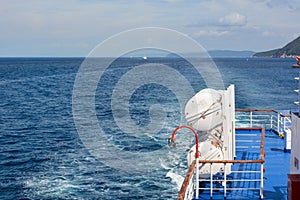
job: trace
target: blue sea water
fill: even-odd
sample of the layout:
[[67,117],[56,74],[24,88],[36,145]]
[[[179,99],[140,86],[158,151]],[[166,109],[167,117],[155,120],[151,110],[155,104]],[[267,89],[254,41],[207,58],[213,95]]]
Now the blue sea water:
[[[124,76],[128,75],[131,70],[140,65],[151,67],[151,63],[161,64],[173,68],[188,80],[195,91],[205,88],[205,80],[201,79],[193,67],[183,59],[175,58],[150,58],[146,59],[132,58],[120,58],[114,61],[103,74],[97,85],[97,89],[95,93],[95,111],[99,125],[105,134],[106,141],[100,141],[99,146],[103,147],[109,142],[114,149],[105,149],[101,151],[103,155],[95,156],[83,141],[74,120],[74,84],[84,58],[0,58],[0,199],[173,199],[177,198],[178,186],[186,171],[185,151],[192,142],[192,138],[179,136],[178,143],[184,142],[174,150],[170,150],[166,144],[173,128],[184,122],[179,108],[180,104],[171,86],[177,83],[176,90],[180,90],[180,80],[173,80],[169,88],[156,81],[138,79],[137,75],[125,80],[125,85],[133,84],[139,81],[147,83],[138,85],[135,90],[130,93],[129,101],[124,103],[120,92],[116,94],[115,89]],[[214,60],[224,81],[224,85],[235,84],[236,92],[236,108],[272,109],[295,109],[294,101],[298,100],[298,96],[293,90],[298,88],[298,81],[293,79],[298,75],[298,70],[291,67],[295,63],[293,59],[226,58],[225,58],[218,58]],[[132,126],[127,126],[126,119],[128,114],[134,126],[139,127],[146,132],[131,130]],[[169,80],[171,74],[158,74],[155,80]],[[101,60],[97,60],[94,70],[103,64]],[[120,105],[114,113],[112,107],[114,103]],[[191,96],[185,96],[183,101],[187,101]],[[123,104],[128,110],[121,109]],[[126,155],[133,156],[127,159]],[[112,100],[114,94],[116,98]],[[151,131],[154,126],[155,131]],[[121,163],[122,168],[117,163]]]

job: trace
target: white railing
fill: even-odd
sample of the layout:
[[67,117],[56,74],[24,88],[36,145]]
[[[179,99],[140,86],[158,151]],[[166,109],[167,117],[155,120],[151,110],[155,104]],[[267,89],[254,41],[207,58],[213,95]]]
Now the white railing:
[[284,133],[284,134],[289,130],[291,129],[291,116],[289,115],[284,115],[277,113],[277,115],[272,115],[271,118],[271,129],[275,130],[278,133]]
[[[207,179],[200,179],[200,181],[204,187],[198,189],[205,191],[209,191],[209,195],[212,200],[215,191],[218,191],[216,195],[220,194],[220,191],[224,191],[222,192],[225,200],[228,192],[233,190],[240,191],[246,190],[251,191],[259,190],[259,196],[262,200],[263,196],[263,179],[264,157],[264,139],[265,133],[264,128],[237,128],[236,130],[250,130],[258,131],[258,134],[238,134],[246,136],[248,140],[258,139],[260,141],[257,144],[251,143],[251,147],[255,146],[254,151],[256,155],[257,152],[257,157],[255,158],[240,160],[200,160],[199,163],[203,165],[204,164],[210,164],[210,177]],[[218,174],[218,176],[214,176],[212,172],[212,168],[214,164],[220,164],[224,164],[224,169],[226,169],[226,164],[244,165],[242,166],[250,165],[252,170],[243,170],[231,171],[230,175],[226,174],[226,170]],[[237,144],[236,149],[241,148]],[[209,183],[209,187],[205,185]],[[250,184],[253,187],[249,187]]]
[[[209,184],[209,187],[200,187],[199,189],[205,191],[205,190],[209,190],[209,195],[211,200],[214,196],[214,192],[217,191],[219,196],[221,190],[223,190],[223,195],[225,200],[227,196],[227,192],[235,190],[237,191],[248,190],[256,191],[255,190],[259,191],[259,196],[262,200],[263,198],[263,189],[264,185],[263,181],[264,165],[264,161],[262,160],[233,160],[231,161],[226,161],[226,163],[224,163],[224,168],[226,168],[226,164],[235,164],[239,163],[240,164],[249,164],[253,165],[253,163],[258,165],[260,166],[258,170],[244,171],[232,171],[230,175],[231,177],[233,174],[246,173],[249,177],[249,174],[254,174],[252,175],[256,178],[238,178],[232,179],[227,177],[226,170],[225,170],[223,174],[219,174],[222,175],[216,178],[215,179],[211,170],[209,179],[200,179],[200,182]],[[241,187],[243,186],[236,187],[235,185],[242,182],[245,184],[239,184],[242,185],[247,185],[244,183],[248,182],[247,186],[248,185],[250,185],[250,182],[255,183],[253,187]],[[216,163],[219,164],[220,162],[216,161],[218,162],[207,162],[205,163],[210,163],[210,167],[212,170],[212,165]],[[205,186],[205,184],[201,184],[203,185]]]
[[[218,191],[223,190],[225,198],[227,196],[227,192],[233,190],[259,190],[259,194],[260,198],[263,198],[263,174],[264,160],[263,156],[264,152],[263,148],[264,140],[264,130],[269,129],[275,131],[279,136],[284,137],[288,134],[290,134],[291,126],[291,115],[287,114],[283,114],[274,110],[247,110],[237,109],[235,113],[236,113],[235,118],[236,129],[261,129],[261,138],[259,141],[258,146],[252,145],[251,148],[255,149],[260,149],[259,159],[253,160],[199,160],[200,165],[207,164],[211,165],[223,163],[226,170],[226,164],[241,163],[253,165],[253,164],[260,165],[254,168],[257,170],[245,171],[232,171],[231,174],[238,173],[258,174],[255,178],[251,179],[239,178],[229,179],[225,169],[221,177],[215,178],[211,171],[210,178],[206,179],[199,179],[200,183],[204,183],[209,184],[209,187],[201,187],[198,189],[205,191],[209,191],[211,198],[213,195],[214,191]],[[190,166],[189,170],[186,176],[178,197],[181,200],[185,200],[198,199],[195,194],[195,182],[196,178],[195,169],[196,164],[195,160]],[[258,187],[230,187],[229,184],[233,184],[238,182],[242,183],[251,182],[256,182]],[[242,143],[235,148],[243,148]],[[221,184],[221,182],[222,187],[216,187]],[[286,143],[285,149],[288,145]]]
[[[284,114],[275,110],[256,110],[236,109],[236,127],[263,127],[263,128],[271,130],[278,134],[279,137],[284,138],[285,142],[283,149],[286,152],[290,152],[291,148],[291,114]],[[285,111],[285,113],[291,113],[291,111]]]
[[[209,183],[209,187],[200,187],[199,190],[209,190],[209,195],[212,200],[215,191],[218,191],[218,193],[223,190],[224,200],[227,196],[227,193],[230,191],[237,190],[235,191],[248,190],[259,191],[259,195],[260,199],[263,199],[263,189],[264,185],[263,181],[264,165],[264,159],[257,160],[224,160],[220,161],[216,160],[214,161],[204,160],[200,160],[200,164],[210,164],[210,179],[199,179],[200,183],[204,186]],[[251,164],[251,165],[255,164],[260,165],[259,170],[243,171],[232,171],[230,175],[244,173],[248,175],[253,173],[255,178],[246,178],[242,177],[240,178],[230,179],[226,173],[226,170],[216,178],[214,178],[212,171],[212,166],[215,164],[224,163],[224,170],[227,164]],[[191,167],[189,171],[192,170],[189,177],[187,173],[187,175],[178,196],[178,200],[186,200],[199,199],[195,195],[195,160],[194,164],[189,167]],[[241,182],[245,183],[248,182],[253,182],[257,183],[255,187],[235,187],[236,183],[240,183]],[[240,185],[245,185],[244,183]]]
[[[262,200],[263,196],[263,178],[264,156],[264,134],[265,136],[264,128],[237,128],[237,130],[259,130],[259,143],[257,143],[257,151],[258,157],[254,159],[240,160],[199,160],[200,167],[203,165],[210,165],[210,174],[209,178],[201,178],[201,174],[199,181],[202,187],[198,188],[203,191],[208,191],[211,198],[213,197],[215,191],[219,191],[218,195],[220,191],[223,191],[224,198],[226,198],[228,192],[234,190],[240,191],[243,190],[255,190],[259,191],[259,196]],[[196,199],[200,198],[195,195],[195,182],[196,180],[195,175],[196,164],[194,160],[190,166],[178,196],[178,200],[187,200]],[[223,164],[225,170],[227,164],[232,165],[232,164],[239,165],[247,165],[247,164],[251,165],[253,169],[251,171],[245,170],[231,171],[231,174],[226,174],[226,170],[218,174],[220,176],[216,177],[213,173],[212,167],[216,164]],[[241,183],[250,182],[256,182],[255,187],[243,187],[244,184],[237,184],[243,182]],[[251,178],[247,177],[249,173],[256,174]],[[243,174],[242,176],[236,175],[233,174]],[[257,165],[258,166],[253,168],[253,165]],[[229,178],[230,175],[234,178]],[[206,186],[207,183],[210,186]]]
[[266,129],[270,129],[278,133],[278,134],[282,134],[282,138],[287,132],[287,131],[291,129],[291,115],[289,114],[283,114],[277,111],[273,110],[255,110],[237,109],[236,112],[236,127],[262,127]]

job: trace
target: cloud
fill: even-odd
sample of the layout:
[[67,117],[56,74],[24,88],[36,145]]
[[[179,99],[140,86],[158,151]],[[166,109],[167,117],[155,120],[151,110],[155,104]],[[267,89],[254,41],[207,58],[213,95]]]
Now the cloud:
[[219,23],[222,25],[229,26],[243,26],[247,24],[247,20],[246,16],[242,15],[238,13],[231,13],[219,19]]
[[[221,48],[263,49],[272,48],[272,42],[266,43],[266,40],[278,42],[287,41],[286,37],[293,38],[300,32],[300,27],[298,21],[300,13],[291,9],[300,8],[300,0],[251,0],[247,1],[225,0],[158,0],[148,1],[133,0],[130,4],[124,0],[117,0],[113,1],[107,0],[63,0],[43,1],[29,0],[25,1],[15,0],[2,0],[0,8],[0,26],[4,27],[0,33],[0,54],[20,56],[28,54],[29,50],[34,55],[38,55],[42,52],[49,52],[49,55],[56,54],[69,55],[76,51],[80,54],[86,55],[94,46],[112,35],[128,29],[147,26],[162,27],[174,29],[201,40],[207,47],[216,49]],[[61,48],[52,44],[62,44]],[[256,43],[252,42],[255,37]],[[71,46],[76,43],[75,47]]]
[[229,35],[230,33],[229,31],[225,31],[209,30],[201,30],[197,32],[196,31],[193,35],[196,37],[207,36],[220,36]]
[[264,31],[260,34],[262,34],[262,36],[269,37],[274,35],[274,33],[269,31]]

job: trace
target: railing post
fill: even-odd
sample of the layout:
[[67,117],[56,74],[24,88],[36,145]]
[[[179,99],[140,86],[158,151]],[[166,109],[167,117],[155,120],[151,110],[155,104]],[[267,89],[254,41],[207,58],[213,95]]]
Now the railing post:
[[270,130],[271,129],[272,131],[273,127],[273,115],[271,115]]
[[260,198],[263,199],[263,163],[261,163],[260,176]]
[[210,199],[212,199],[213,191],[213,182],[212,169],[212,163],[210,163]]
[[252,110],[250,113],[250,127],[252,127]]
[[226,199],[226,191],[227,187],[226,176],[227,176],[226,171],[226,163],[224,163],[224,199]]
[[285,133],[286,127],[286,117],[283,117],[283,130]]
[[278,112],[277,117],[277,132],[280,133],[280,115]]
[[199,199],[199,157],[196,157],[196,199]]

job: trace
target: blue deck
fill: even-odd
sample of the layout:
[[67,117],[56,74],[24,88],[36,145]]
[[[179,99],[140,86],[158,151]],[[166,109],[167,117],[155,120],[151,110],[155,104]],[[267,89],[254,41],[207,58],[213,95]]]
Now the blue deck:
[[[276,200],[287,199],[287,176],[289,172],[290,160],[290,154],[283,151],[284,147],[284,141],[271,130],[265,130],[265,142],[264,149],[266,153],[264,167],[266,170],[264,174],[264,189],[263,191],[264,199],[272,199]],[[260,138],[260,130],[237,130],[236,133],[236,160],[258,160],[260,154],[259,150]],[[247,181],[248,179],[259,180],[260,176],[259,173],[252,173],[248,172],[242,173],[236,173],[234,172],[227,176],[227,180],[233,179],[231,180],[243,179],[244,181],[233,182],[226,187],[229,188],[259,188],[259,182],[251,181]],[[235,189],[227,191],[226,199],[259,199],[260,195],[259,190],[233,190]],[[260,164],[250,163],[244,164],[234,164],[232,167],[232,171],[260,171]],[[219,190],[214,190],[213,195],[213,199],[224,199],[224,191],[220,185]],[[206,190],[200,195],[200,199],[210,199],[210,190]],[[208,183],[205,187],[209,187]]]
[[265,165],[266,171],[264,175],[265,178],[264,183],[264,193],[265,199],[287,199],[287,190],[288,176],[290,169],[290,153],[283,153],[284,145],[284,140],[280,138],[275,134],[271,131],[266,131],[265,140],[265,153],[266,151]]

